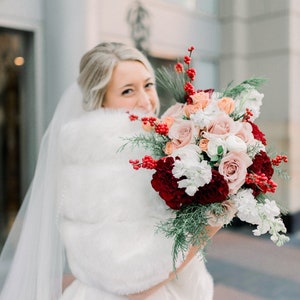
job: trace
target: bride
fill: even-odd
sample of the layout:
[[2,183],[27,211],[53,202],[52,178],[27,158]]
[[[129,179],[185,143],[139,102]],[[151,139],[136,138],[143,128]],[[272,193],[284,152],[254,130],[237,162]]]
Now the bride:
[[[178,261],[176,275],[173,270],[172,257],[172,241],[155,231],[155,224],[172,216],[170,212],[149,184],[151,176],[150,171],[138,172],[131,169],[128,160],[139,155],[131,149],[117,152],[123,142],[122,137],[140,132],[138,122],[130,122],[127,111],[144,114],[156,113],[160,107],[156,91],[154,73],[147,59],[138,50],[119,43],[102,43],[86,53],[81,59],[79,79],[64,94],[43,139],[34,178],[12,230],[1,255],[1,299],[6,300],[50,300],[105,299],[110,300],[133,299],[209,300],[213,298],[213,281],[195,247],[190,249],[184,260]],[[222,226],[210,228],[209,235],[213,236]]]

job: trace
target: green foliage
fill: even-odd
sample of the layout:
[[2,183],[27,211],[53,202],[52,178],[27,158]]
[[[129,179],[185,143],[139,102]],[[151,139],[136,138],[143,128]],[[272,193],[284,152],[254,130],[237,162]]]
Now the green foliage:
[[162,67],[156,70],[156,74],[157,84],[163,88],[173,97],[175,101],[181,103],[185,103],[185,93],[184,86],[186,79],[184,75],[184,73],[176,73],[172,67],[166,68],[168,67]]
[[251,78],[246,80],[234,87],[232,87],[232,82],[229,84],[223,93],[223,96],[226,97],[230,97],[234,99],[235,98],[243,92],[248,90],[251,89],[257,89],[261,86],[266,82],[266,79],[257,77],[253,78]]
[[125,147],[130,146],[132,150],[133,149],[137,147],[143,148],[150,151],[154,157],[155,158],[157,159],[162,157],[166,155],[165,154],[163,150],[167,141],[170,139],[166,136],[158,134],[154,132],[150,132],[146,134],[141,134],[135,135],[131,137],[126,137],[122,138],[127,142],[121,146],[118,151],[123,151]]
[[219,203],[214,203],[209,205],[192,204],[194,205],[183,206],[180,210],[176,211],[174,218],[171,218],[164,222],[161,222],[158,226],[158,230],[164,233],[167,238],[171,238],[173,241],[173,247],[172,251],[173,259],[173,266],[175,271],[176,263],[180,255],[184,258],[186,253],[191,245],[196,246],[200,246],[200,251],[204,251],[204,247],[208,240],[209,240],[209,236],[207,234],[206,227],[208,223],[208,217],[211,213],[216,217],[224,215],[224,207]]
[[277,175],[279,177],[284,180],[289,180],[290,178],[290,177],[287,171],[282,169],[281,166],[273,166],[274,171]]
[[[284,164],[283,162],[278,166],[274,165],[272,166],[274,170],[274,171],[278,177],[284,180],[289,180],[290,178],[289,174],[288,174],[287,170],[283,169],[282,166]],[[271,146],[267,148],[266,151],[270,158],[271,159],[275,158],[276,157],[278,153],[277,152],[273,146]],[[281,153],[281,155],[288,155],[285,153]]]

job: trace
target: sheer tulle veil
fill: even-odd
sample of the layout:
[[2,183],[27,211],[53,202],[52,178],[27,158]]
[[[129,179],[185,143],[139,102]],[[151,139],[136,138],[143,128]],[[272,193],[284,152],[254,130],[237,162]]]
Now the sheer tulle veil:
[[58,147],[58,137],[61,126],[76,117],[84,113],[82,106],[82,96],[78,86],[75,82],[66,91],[63,95],[58,105],[52,120],[42,140],[38,159],[34,177],[1,254],[0,263],[0,300],[32,300],[36,299],[41,300],[55,300],[60,298],[62,291],[62,280],[65,264],[64,251],[60,237],[59,228],[59,221],[57,195],[57,176],[60,165],[60,159]]

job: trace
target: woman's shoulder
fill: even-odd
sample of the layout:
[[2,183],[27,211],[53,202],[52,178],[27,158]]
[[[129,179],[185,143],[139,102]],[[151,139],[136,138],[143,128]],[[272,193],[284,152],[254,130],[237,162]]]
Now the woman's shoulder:
[[120,128],[131,130],[131,126],[129,116],[126,112],[122,110],[118,110],[98,109],[98,110],[87,112],[79,117],[70,121],[62,126],[61,133],[64,137],[74,134],[74,130],[77,134],[80,133],[89,133],[89,135],[94,134],[108,134],[111,132],[117,131],[119,127]]
[[124,142],[123,138],[138,133],[141,128],[139,123],[130,121],[129,114],[123,110],[98,109],[94,111],[85,113],[85,114],[65,124],[61,129],[59,136],[59,144],[60,150],[63,156],[63,160],[69,161],[71,159],[76,161],[79,160],[91,159],[92,160],[104,155],[111,153],[115,153],[121,147]]

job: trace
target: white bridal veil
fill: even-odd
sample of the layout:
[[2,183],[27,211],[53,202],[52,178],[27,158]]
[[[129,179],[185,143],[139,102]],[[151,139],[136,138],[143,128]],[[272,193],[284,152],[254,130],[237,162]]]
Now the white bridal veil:
[[64,255],[64,251],[60,237],[57,195],[57,185],[56,183],[58,171],[60,167],[60,158],[58,148],[58,136],[61,126],[72,119],[84,113],[82,106],[82,97],[78,85],[75,83],[65,92],[58,105],[52,120],[42,140],[39,153],[35,174],[12,229],[1,254],[0,263],[0,300],[55,300],[59,299],[62,292],[62,279],[65,262]]

